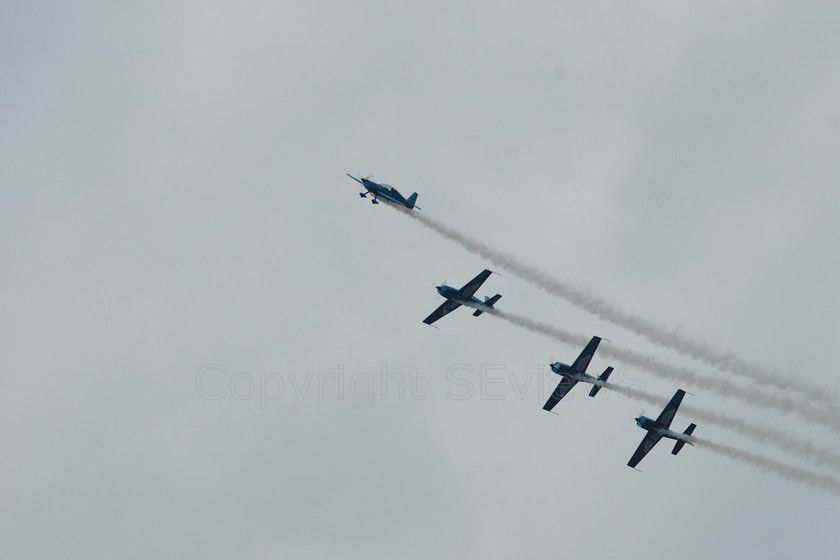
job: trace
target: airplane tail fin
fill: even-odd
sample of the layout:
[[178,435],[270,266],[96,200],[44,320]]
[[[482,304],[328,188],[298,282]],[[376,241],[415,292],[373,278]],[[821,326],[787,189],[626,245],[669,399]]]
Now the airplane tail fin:
[[418,195],[418,193],[414,192],[406,201],[409,207],[411,208],[415,208],[415,203],[417,199]]
[[[487,306],[492,308],[494,303],[498,301],[502,296],[499,294],[497,294],[492,297],[488,298],[486,296],[484,302]],[[481,309],[476,309],[472,315],[478,317],[485,311]]]
[[[677,455],[682,448],[687,442],[683,440],[678,440],[675,445],[672,451],[672,455]],[[691,435],[696,427],[695,423],[691,423],[683,433],[685,435]]]
[[[598,379],[599,381],[606,382],[613,371],[614,367],[608,367],[602,374]],[[593,386],[589,394],[590,397],[594,397],[598,392],[601,388],[601,385],[597,385],[593,384]]]

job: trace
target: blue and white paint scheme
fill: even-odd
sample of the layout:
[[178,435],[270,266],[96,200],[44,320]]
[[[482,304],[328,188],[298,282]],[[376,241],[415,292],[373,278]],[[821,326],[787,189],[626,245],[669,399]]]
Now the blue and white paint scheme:
[[388,184],[382,183],[377,183],[366,178],[359,179],[349,174],[346,175],[360,184],[367,190],[359,194],[361,198],[366,198],[368,194],[373,194],[372,204],[378,204],[378,199],[381,198],[385,200],[409,209],[421,209],[415,205],[418,194],[415,192],[407,198],[403,197],[395,188]]
[[676,442],[671,454],[676,455],[686,443],[693,446],[690,436],[696,427],[694,423],[690,424],[682,434],[670,430],[670,425],[686,392],[680,389],[675,394],[660,414],[655,420],[642,415],[635,419],[638,426],[645,429],[647,433],[629,461],[628,466],[634,468],[655,445],[663,438],[672,439]]
[[589,394],[590,397],[594,397],[606,382],[613,371],[613,367],[609,367],[597,378],[585,372],[599,345],[601,338],[594,336],[571,366],[557,361],[550,365],[553,372],[561,376],[561,380],[554,391],[545,404],[543,409],[549,411],[579,382],[591,383],[593,386]]
[[486,269],[461,288],[457,289],[447,285],[436,286],[438,293],[447,300],[427,317],[423,322],[430,325],[441,318],[462,305],[466,305],[475,309],[473,316],[479,316],[484,312],[494,310],[494,304],[501,298],[500,294],[480,300],[473,295],[493,272]]

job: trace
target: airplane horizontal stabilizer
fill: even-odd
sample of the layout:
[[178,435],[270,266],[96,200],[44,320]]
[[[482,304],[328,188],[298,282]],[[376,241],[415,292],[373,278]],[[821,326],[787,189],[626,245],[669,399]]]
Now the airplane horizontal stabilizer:
[[[682,448],[687,442],[683,440],[678,440],[675,445],[672,451],[672,455],[677,455]],[[683,433],[685,435],[691,435],[696,426],[694,423],[691,423]]]
[[[603,382],[607,381],[614,368],[609,366],[598,379],[599,381]],[[594,397],[598,393],[602,386],[600,385],[594,384],[589,394],[590,397]]]

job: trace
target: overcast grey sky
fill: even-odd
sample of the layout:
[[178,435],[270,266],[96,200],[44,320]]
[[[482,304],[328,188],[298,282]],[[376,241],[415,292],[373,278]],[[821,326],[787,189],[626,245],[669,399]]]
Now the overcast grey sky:
[[[643,435],[631,419],[653,407],[602,391],[595,400],[573,391],[550,416],[540,409],[555,382],[546,363],[573,360],[580,350],[460,309],[431,329],[420,321],[440,303],[436,283],[462,284],[489,264],[387,207],[362,200],[344,172],[368,174],[418,198],[424,213],[636,313],[768,368],[840,392],[837,374],[840,177],[840,10],[834,2],[464,3],[401,6],[386,2],[6,2],[0,19],[0,182],[2,365],[0,380],[0,554],[5,558],[378,558],[578,556],[636,558],[826,557],[840,549],[840,499],[696,447],[672,457],[668,443],[657,446],[635,472],[625,465]],[[725,379],[733,377],[653,345],[499,270],[477,295],[503,294],[499,308]],[[684,385],[692,406],[734,414],[836,450],[839,439],[823,428]],[[699,422],[696,435],[807,468],[819,469],[724,429]],[[615,363],[614,380],[668,398],[678,385]],[[597,354],[590,369],[597,374],[611,362]],[[681,411],[673,423],[680,430],[695,419]]]

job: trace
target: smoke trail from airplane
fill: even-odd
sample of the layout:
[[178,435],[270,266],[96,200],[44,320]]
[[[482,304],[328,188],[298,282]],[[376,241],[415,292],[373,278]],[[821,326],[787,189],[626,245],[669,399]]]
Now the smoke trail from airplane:
[[692,441],[696,445],[738,461],[755,466],[766,472],[772,472],[786,479],[802,483],[814,488],[825,489],[836,495],[840,495],[840,480],[766,457],[754,454],[743,450],[694,437]]
[[[744,419],[738,417],[706,410],[683,403],[680,409],[680,414],[684,414],[687,420],[695,420],[703,423],[716,425],[748,437],[756,442],[772,445],[789,454],[815,466],[827,467],[840,472],[840,455],[828,451],[815,446],[811,441],[792,436],[782,431],[764,425],[751,423]],[[651,404],[658,407],[664,407],[668,400],[649,393],[622,385],[607,382],[601,384],[604,388],[637,400]]]
[[[768,394],[755,387],[743,387],[712,377],[700,375],[697,371],[668,364],[648,355],[609,345],[599,348],[601,354],[625,364],[643,369],[661,378],[683,382],[695,387],[706,389],[726,397],[733,397],[761,408],[772,408],[787,414],[793,414],[813,423],[827,427],[835,431],[840,431],[840,417],[822,408],[812,408],[798,400],[782,394]],[[535,320],[495,309],[486,312],[515,325],[546,336],[572,346],[583,346],[590,340],[586,336],[575,334]]]
[[408,215],[445,238],[457,243],[469,251],[506,269],[522,279],[553,295],[560,297],[598,317],[625,328],[642,336],[657,346],[669,348],[710,365],[724,372],[728,372],[748,378],[763,385],[772,385],[783,390],[799,392],[813,402],[830,406],[836,411],[840,411],[836,395],[798,376],[784,376],[747,362],[730,352],[713,349],[703,341],[690,339],[676,330],[665,327],[622,309],[617,303],[606,300],[593,294],[588,290],[575,287],[554,278],[547,272],[522,262],[514,256],[491,247],[423,214],[407,211]]

